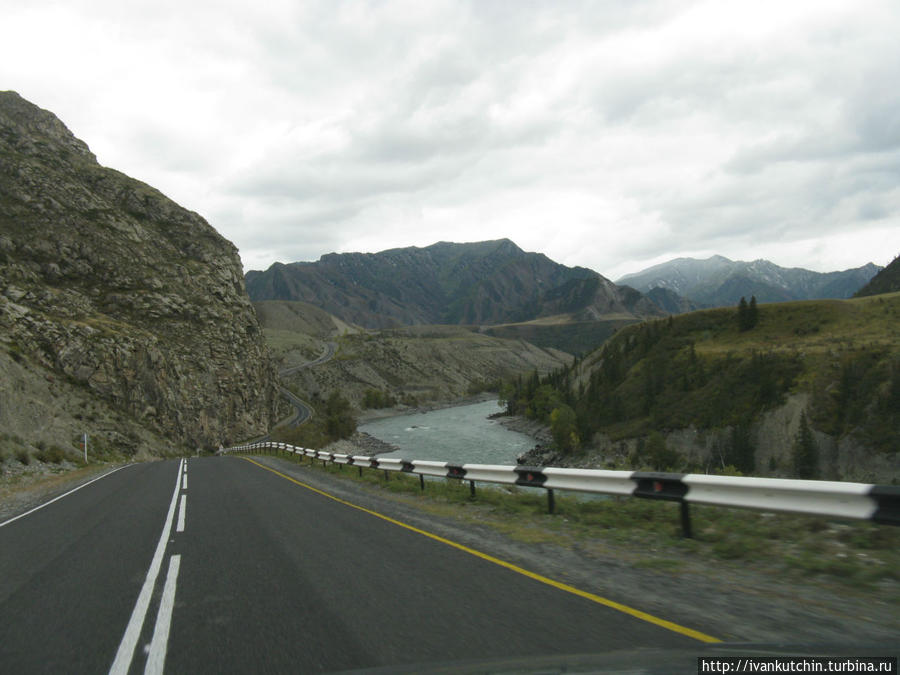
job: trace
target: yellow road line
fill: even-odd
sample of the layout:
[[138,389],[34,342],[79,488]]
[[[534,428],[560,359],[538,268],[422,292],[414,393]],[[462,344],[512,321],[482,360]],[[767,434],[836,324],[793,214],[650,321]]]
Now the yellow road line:
[[462,551],[552,587],[578,596],[663,628],[706,643],[720,643],[720,639],[661,618],[541,575],[459,543],[424,530],[345,500],[318,489],[247,457],[241,458],[300,486],[337,502]]

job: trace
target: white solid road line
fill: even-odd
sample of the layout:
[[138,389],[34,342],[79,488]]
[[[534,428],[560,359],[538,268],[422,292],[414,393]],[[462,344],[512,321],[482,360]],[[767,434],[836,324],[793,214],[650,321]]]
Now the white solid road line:
[[147,663],[144,671],[145,675],[155,675],[163,673],[172,616],[177,583],[177,579],[180,567],[180,555],[174,554],[170,557],[170,562],[152,639],[150,644]]
[[71,494],[83,488],[128,466],[133,466],[130,464],[112,470],[85,483],[36,507],[33,508],[26,512],[0,523],[0,527],[4,526],[26,516],[51,504],[58,500]]
[[143,625],[163,559],[171,528],[178,499],[182,467],[185,460],[181,459],[174,490],[163,529],[147,574],[109,673],[116,675],[124,675],[128,673]]
[[179,532],[183,532],[185,528],[186,506],[186,494],[181,494],[179,514],[176,531]]

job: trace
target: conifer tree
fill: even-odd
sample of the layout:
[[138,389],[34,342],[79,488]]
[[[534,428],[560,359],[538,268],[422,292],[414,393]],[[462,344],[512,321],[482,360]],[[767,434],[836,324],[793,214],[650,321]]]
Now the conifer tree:
[[747,312],[747,330],[751,329],[757,325],[759,316],[755,295],[752,295]]
[[738,305],[737,318],[738,329],[742,332],[748,330],[748,321],[749,307],[745,297],[742,296]]
[[816,475],[818,468],[818,449],[808,423],[805,411],[801,415],[799,431],[793,446],[793,464],[795,477],[807,479],[812,478]]

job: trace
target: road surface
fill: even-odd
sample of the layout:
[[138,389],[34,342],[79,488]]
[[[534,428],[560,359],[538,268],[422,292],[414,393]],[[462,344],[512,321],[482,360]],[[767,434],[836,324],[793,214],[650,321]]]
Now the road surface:
[[0,672],[171,672],[175,673],[320,672],[474,659],[593,653],[637,647],[699,649],[704,645],[691,629],[639,617],[567,591],[535,575],[471,551],[301,485],[304,470],[272,458],[263,463],[227,456],[128,465],[36,511],[0,525]]

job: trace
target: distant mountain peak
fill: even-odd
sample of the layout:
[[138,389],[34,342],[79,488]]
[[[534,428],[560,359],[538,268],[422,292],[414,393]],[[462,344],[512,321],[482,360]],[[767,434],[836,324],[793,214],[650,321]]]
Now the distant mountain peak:
[[751,261],[733,261],[723,256],[715,255],[704,260],[689,258],[677,258],[622,277],[617,283],[626,283],[644,294],[655,288],[667,289],[704,306],[722,306],[734,304],[742,297],[754,296],[761,302],[850,297],[881,269],[870,263],[861,267],[838,272],[820,273],[800,268],[783,268],[768,260],[762,258]]

